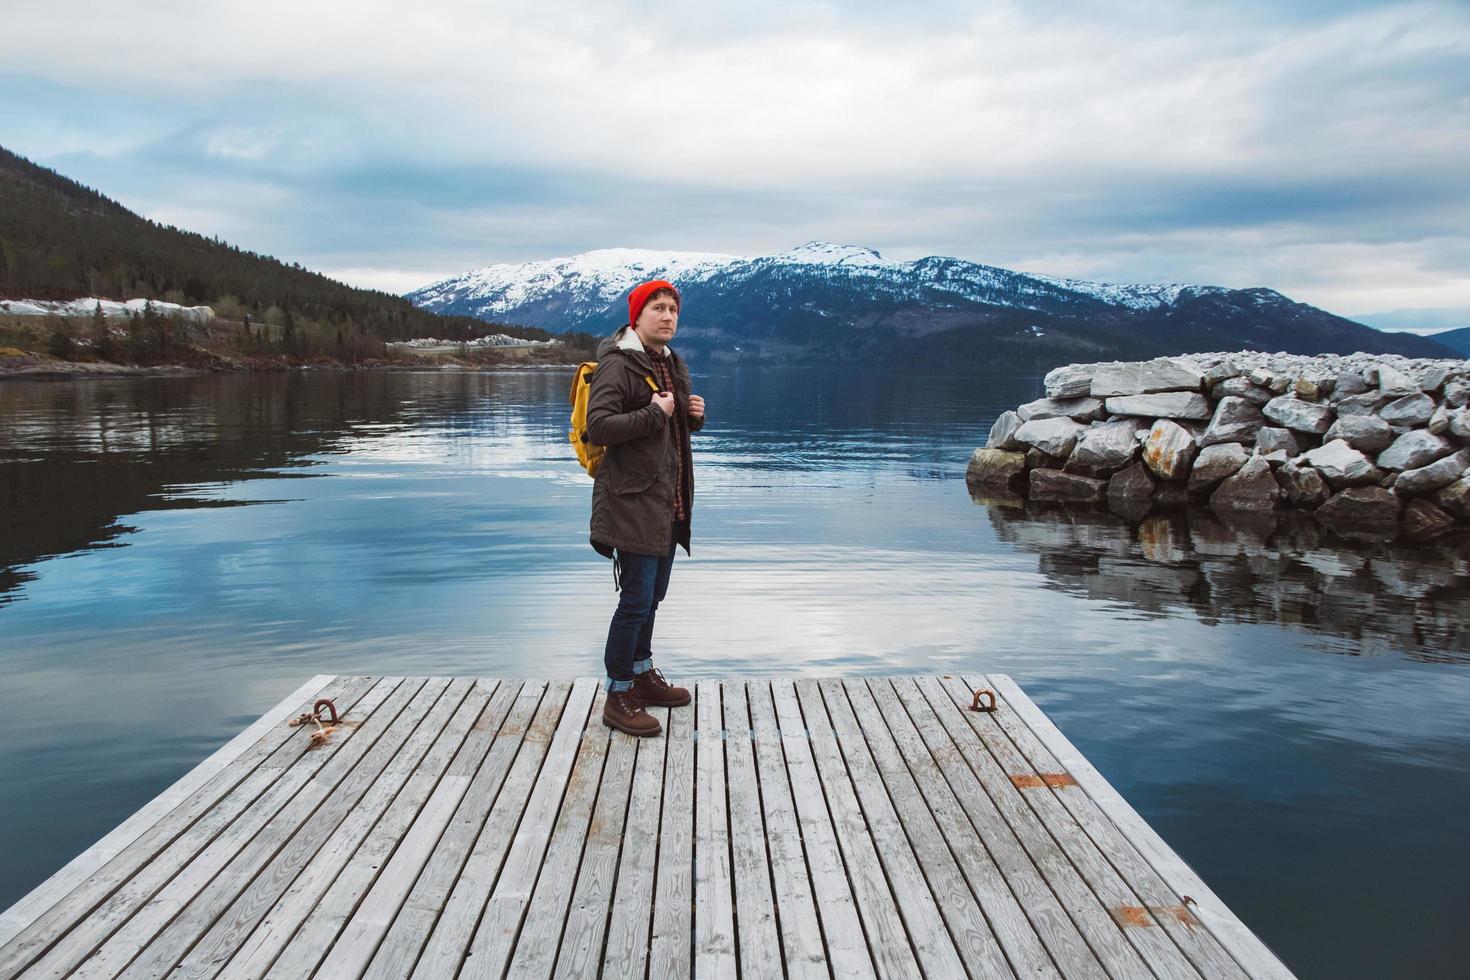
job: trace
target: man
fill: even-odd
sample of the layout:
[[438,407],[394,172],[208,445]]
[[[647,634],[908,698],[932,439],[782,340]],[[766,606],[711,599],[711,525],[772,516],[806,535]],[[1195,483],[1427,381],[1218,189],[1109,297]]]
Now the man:
[[651,642],[657,608],[666,594],[677,544],[689,554],[693,487],[690,434],[704,426],[704,398],[692,394],[689,369],[669,345],[676,332],[681,297],[673,285],[661,279],[637,285],[628,297],[629,323],[601,343],[587,407],[587,438],[607,448],[594,482],[590,540],[597,552],[614,560],[614,581],[621,584],[620,599],[609,628],[604,657],[608,691],[603,714],[604,725],[638,736],[658,736],[662,726],[644,707],[689,705],[689,690],[669,684],[652,662]]

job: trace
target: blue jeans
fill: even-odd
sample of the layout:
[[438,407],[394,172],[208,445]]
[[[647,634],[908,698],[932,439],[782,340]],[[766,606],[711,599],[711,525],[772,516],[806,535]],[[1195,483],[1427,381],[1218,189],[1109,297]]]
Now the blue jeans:
[[652,668],[651,642],[657,608],[667,591],[674,558],[675,543],[671,540],[669,553],[663,557],[617,551],[615,560],[619,563],[621,587],[618,606],[612,617],[605,648],[606,687],[610,691],[629,690],[635,675]]

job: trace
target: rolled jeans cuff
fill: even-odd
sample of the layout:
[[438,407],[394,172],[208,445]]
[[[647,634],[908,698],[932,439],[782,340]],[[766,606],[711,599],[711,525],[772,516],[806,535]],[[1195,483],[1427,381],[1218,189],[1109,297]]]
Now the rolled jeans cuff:
[[605,687],[608,692],[619,692],[631,690],[633,684],[633,680],[618,680],[608,677],[605,683]]
[[635,675],[642,674],[652,669],[653,662],[651,658],[635,661],[632,668]]

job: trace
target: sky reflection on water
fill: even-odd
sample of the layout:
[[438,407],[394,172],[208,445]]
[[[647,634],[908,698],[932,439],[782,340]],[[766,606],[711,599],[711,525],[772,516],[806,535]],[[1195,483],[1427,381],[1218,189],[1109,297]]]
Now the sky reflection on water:
[[[1303,976],[1455,976],[1470,946],[1461,933],[1469,861],[1454,829],[1470,801],[1466,552],[1460,541],[1416,549],[1343,543],[1288,521],[1269,530],[1224,528],[1207,515],[1177,514],[1129,524],[1107,514],[1015,510],[970,499],[962,475],[995,414],[1035,395],[1038,379],[769,371],[696,377],[710,404],[710,426],[699,437],[694,557],[678,559],[655,650],[671,676],[1008,671],[1144,815]],[[0,786],[0,907],[9,904],[314,673],[596,675],[613,595],[610,567],[585,544],[590,484],[565,447],[567,378],[562,373],[305,375],[0,386]]]

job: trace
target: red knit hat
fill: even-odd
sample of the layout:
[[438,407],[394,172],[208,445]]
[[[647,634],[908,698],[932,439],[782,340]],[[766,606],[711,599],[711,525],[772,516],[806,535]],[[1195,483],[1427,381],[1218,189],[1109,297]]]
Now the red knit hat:
[[673,292],[677,301],[681,302],[678,291],[670,282],[663,280],[652,280],[641,284],[635,287],[630,294],[628,299],[629,317],[628,323],[631,325],[636,323],[644,307],[652,294],[661,289],[666,289]]

